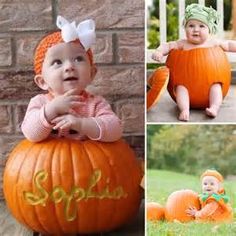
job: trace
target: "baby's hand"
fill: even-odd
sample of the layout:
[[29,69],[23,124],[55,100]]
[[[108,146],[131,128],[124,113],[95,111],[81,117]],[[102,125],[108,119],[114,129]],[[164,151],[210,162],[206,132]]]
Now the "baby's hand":
[[156,50],[152,55],[152,59],[158,61],[158,62],[162,62],[164,56],[162,52],[158,50]]
[[73,89],[68,91],[64,94],[56,97],[45,106],[45,115],[48,121],[51,122],[51,120],[58,116],[70,113],[73,114],[74,114],[73,108],[75,108],[83,104],[84,104],[82,96],[77,95],[77,90],[75,89]]
[[187,215],[195,217],[194,216],[196,215],[197,211],[198,210],[194,207],[189,207],[186,211]]
[[56,125],[52,128],[56,130],[58,129],[63,130],[67,130],[71,129],[75,130],[79,132],[80,131],[81,123],[81,118],[75,116],[71,114],[67,114],[58,117],[52,120],[52,123]]

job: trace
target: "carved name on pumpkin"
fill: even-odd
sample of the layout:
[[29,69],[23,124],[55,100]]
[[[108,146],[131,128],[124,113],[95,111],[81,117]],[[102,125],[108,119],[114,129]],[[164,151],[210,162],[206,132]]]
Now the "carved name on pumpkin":
[[102,191],[98,192],[93,191],[93,189],[100,180],[102,175],[101,170],[95,170],[92,174],[89,179],[88,186],[84,188],[76,186],[72,186],[71,190],[68,194],[61,186],[55,186],[52,191],[48,193],[41,184],[47,180],[48,174],[45,170],[41,170],[35,174],[33,182],[38,192],[38,194],[26,191],[23,191],[23,195],[25,200],[31,205],[40,205],[45,207],[48,199],[51,199],[55,204],[64,201],[65,206],[64,208],[64,212],[66,220],[71,221],[75,220],[77,215],[77,207],[70,207],[74,202],[78,202],[82,200],[87,200],[91,198],[100,199],[105,199],[103,198],[111,199],[115,199],[126,198],[128,194],[124,192],[123,186],[118,186],[111,192],[108,185],[109,179],[106,180],[106,185]]

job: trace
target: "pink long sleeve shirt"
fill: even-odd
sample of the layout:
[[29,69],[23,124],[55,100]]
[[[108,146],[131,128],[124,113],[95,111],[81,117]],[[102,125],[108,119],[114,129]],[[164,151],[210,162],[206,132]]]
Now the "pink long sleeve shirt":
[[[54,125],[48,122],[45,116],[44,110],[46,105],[52,98],[52,96],[48,94],[39,94],[31,99],[26,112],[21,128],[23,133],[27,139],[33,142],[39,142],[45,139],[50,136],[62,137],[66,137],[80,140],[90,138],[77,132],[71,132],[71,129],[64,132],[60,132],[55,133],[53,129]],[[87,118],[92,117],[99,127],[100,133],[99,137],[92,140],[97,140],[107,142],[112,142],[117,140],[121,138],[122,134],[122,128],[120,119],[117,117],[106,100],[100,96],[95,96],[88,93],[84,91],[83,95],[84,97],[83,104],[77,109],[75,111],[79,117]]]

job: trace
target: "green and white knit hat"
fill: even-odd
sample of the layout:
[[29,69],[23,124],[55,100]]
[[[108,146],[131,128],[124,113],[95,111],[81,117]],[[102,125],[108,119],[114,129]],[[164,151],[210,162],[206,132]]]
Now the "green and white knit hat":
[[191,4],[186,7],[185,13],[185,17],[183,23],[184,26],[186,26],[187,22],[190,20],[198,20],[202,22],[207,25],[209,29],[211,34],[216,34],[217,32],[219,20],[220,17],[216,10],[211,7],[206,7],[202,5],[198,4]]

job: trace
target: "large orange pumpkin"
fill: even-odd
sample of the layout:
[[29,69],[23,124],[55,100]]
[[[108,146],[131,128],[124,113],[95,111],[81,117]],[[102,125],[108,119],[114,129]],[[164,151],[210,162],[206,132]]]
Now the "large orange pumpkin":
[[148,202],[146,205],[147,216],[147,220],[152,221],[156,221],[164,219],[165,215],[165,208],[163,206],[156,202]]
[[176,85],[184,85],[188,90],[190,98],[190,108],[205,108],[209,106],[209,89],[213,83],[220,83],[222,86],[222,92],[223,96],[226,96],[230,85],[231,77],[230,65],[226,56],[223,50],[219,47],[211,47],[209,48],[199,48],[188,50],[172,50],[169,55],[167,59],[167,65],[170,70],[170,77],[168,86],[168,90],[172,98],[176,101],[175,91]]
[[118,227],[128,222],[137,212],[139,208],[141,197],[141,190],[140,186],[141,174],[140,167],[137,162],[134,153],[125,142],[121,140],[113,143],[105,143],[88,140],[89,141],[80,141],[65,139],[51,139],[38,143],[34,143],[24,140],[17,145],[10,155],[4,173],[4,193],[7,204],[13,215],[22,223],[35,231],[47,234],[84,233],[88,233],[108,231]]
[[196,207],[199,211],[200,207],[200,202],[198,196],[198,194],[191,190],[180,190],[172,193],[168,198],[166,203],[165,214],[165,218],[169,221],[174,221],[176,220],[182,222],[187,222],[195,219],[194,218],[194,217],[187,215],[186,210],[190,207]]
[[148,84],[150,88],[147,93],[147,100],[146,98],[147,104],[147,110],[151,109],[151,107],[157,103],[160,98],[161,95],[166,88],[168,82],[169,76],[169,69],[166,67],[159,67],[159,68],[155,70],[148,80]]

